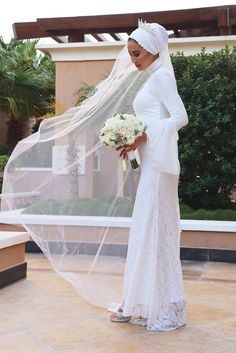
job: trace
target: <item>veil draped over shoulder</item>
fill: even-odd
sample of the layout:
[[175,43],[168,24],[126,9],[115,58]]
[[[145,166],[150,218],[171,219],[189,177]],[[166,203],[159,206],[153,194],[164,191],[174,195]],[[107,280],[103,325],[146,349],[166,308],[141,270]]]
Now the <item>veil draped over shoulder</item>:
[[[99,138],[99,132],[105,121],[116,113],[126,113],[133,114],[133,101],[137,93],[150,75],[147,69],[140,73],[131,62],[127,49],[125,47],[119,55],[109,77],[97,85],[95,94],[82,103],[79,107],[73,107],[60,116],[42,121],[38,132],[19,142],[11,155],[4,172],[3,192],[1,205],[2,211],[8,218],[13,217],[17,223],[22,224],[52,264],[55,271],[71,283],[85,300],[93,304],[106,307],[109,303],[121,301],[123,277],[131,218],[140,171],[132,170],[130,163],[119,158],[117,151],[104,147]],[[174,80],[173,71],[168,52],[168,35],[162,50],[160,50],[160,59],[169,68]],[[165,165],[167,148],[159,148],[158,155]]]
[[8,217],[13,217],[18,224],[22,224],[32,238],[51,262],[55,271],[72,283],[84,299],[96,305],[105,306],[111,301],[119,300],[128,239],[130,217],[132,212],[140,172],[132,170],[129,163],[120,159],[117,151],[104,147],[99,138],[99,132],[104,122],[116,113],[133,113],[132,101],[147,77],[147,73],[139,73],[131,62],[126,47],[119,55],[108,78],[97,85],[95,94],[82,103],[79,107],[73,107],[60,116],[42,121],[39,131],[19,142],[12,153],[5,169],[1,204],[2,212]]

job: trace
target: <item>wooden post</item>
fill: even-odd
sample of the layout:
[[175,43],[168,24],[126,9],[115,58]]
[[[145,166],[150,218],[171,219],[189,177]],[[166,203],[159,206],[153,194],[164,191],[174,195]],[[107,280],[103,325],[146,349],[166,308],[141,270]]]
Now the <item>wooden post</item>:
[[77,31],[72,30],[68,31],[68,42],[84,42],[84,33],[80,32],[82,31]]
[[218,11],[218,26],[220,29],[220,35],[231,35],[232,33],[231,23],[230,18],[230,9],[228,8],[220,8]]

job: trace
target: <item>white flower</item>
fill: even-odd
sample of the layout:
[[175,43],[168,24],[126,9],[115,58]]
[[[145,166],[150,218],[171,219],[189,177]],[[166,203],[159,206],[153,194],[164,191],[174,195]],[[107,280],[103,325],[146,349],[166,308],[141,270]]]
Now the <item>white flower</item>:
[[145,124],[140,121],[135,115],[122,113],[121,114],[117,114],[106,120],[104,125],[100,131],[100,139],[105,145],[109,147],[116,148],[122,146],[126,144],[130,145],[133,144],[137,137],[141,136],[143,132],[146,128]]

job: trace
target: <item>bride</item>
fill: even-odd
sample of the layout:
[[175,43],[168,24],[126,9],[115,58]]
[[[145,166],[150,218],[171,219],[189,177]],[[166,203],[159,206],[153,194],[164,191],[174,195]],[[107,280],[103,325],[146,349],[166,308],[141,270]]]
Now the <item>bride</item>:
[[[55,271],[72,284],[83,298],[91,304],[107,308],[111,302],[119,303],[110,320],[117,322],[131,322],[147,326],[148,330],[165,331],[177,328],[185,324],[185,303],[181,267],[179,255],[180,221],[178,198],[178,185],[179,167],[177,141],[179,129],[187,123],[187,115],[181,99],[178,94],[175,77],[168,50],[168,34],[161,25],[139,22],[139,26],[130,36],[127,46],[121,51],[109,76],[96,87],[96,92],[80,106],[70,108],[60,116],[44,120],[41,124],[38,132],[19,142],[13,152],[5,168],[1,206],[2,211],[17,218],[17,224],[21,223],[52,264]],[[99,139],[99,132],[105,121],[115,114],[123,112],[133,114],[134,110],[138,118],[144,122],[147,128],[141,137],[136,140],[132,146],[124,146],[117,152],[126,160],[128,151],[137,149],[141,160],[141,175],[129,168],[129,164],[118,158],[116,151],[107,149]],[[128,217],[133,210],[126,263]]]
[[168,44],[168,36],[166,30],[160,25],[139,22],[139,28],[132,32],[128,41],[128,51],[132,61],[139,71],[148,70],[151,74],[149,78],[136,96],[133,103],[135,112],[142,122],[146,122],[147,130],[130,146],[123,146],[120,150],[120,156],[126,159],[129,152],[138,148],[142,166],[140,179],[134,207],[130,232],[123,288],[123,300],[119,310],[110,316],[113,322],[131,322],[147,326],[147,330],[162,331],[173,330],[185,324],[185,304],[181,265],[179,256],[180,226],[180,220],[178,200],[178,177],[179,169],[177,153],[177,131],[189,121],[182,100],[178,94],[173,69],[167,52]]

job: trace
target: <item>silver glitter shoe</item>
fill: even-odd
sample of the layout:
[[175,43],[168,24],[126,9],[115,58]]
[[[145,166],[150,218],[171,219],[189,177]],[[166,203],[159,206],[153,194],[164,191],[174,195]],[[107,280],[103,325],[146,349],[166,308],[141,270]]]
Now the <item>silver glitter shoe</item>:
[[123,312],[120,308],[117,312],[112,314],[111,317],[111,321],[114,322],[119,322],[124,323],[128,322],[131,318],[131,316],[125,316],[124,317]]

